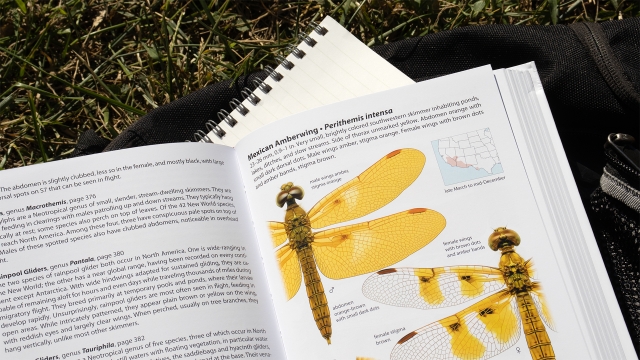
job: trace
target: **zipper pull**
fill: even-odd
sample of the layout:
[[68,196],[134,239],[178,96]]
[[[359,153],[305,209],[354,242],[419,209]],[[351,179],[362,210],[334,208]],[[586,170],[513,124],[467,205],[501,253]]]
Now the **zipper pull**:
[[633,168],[636,172],[640,173],[640,151],[632,146],[636,139],[631,135],[620,133],[612,133],[607,137],[607,141],[605,144],[605,149],[610,148],[614,150],[620,157],[620,160],[625,162],[629,166]]

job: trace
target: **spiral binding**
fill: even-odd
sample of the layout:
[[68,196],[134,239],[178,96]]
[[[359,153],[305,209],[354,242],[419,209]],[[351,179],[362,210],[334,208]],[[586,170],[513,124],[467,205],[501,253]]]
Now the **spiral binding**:
[[328,31],[327,29],[312,21],[309,25],[315,32],[322,36],[324,36]]
[[237,123],[237,122],[226,110],[222,109],[217,113],[218,118],[221,122],[223,121],[227,123],[230,127],[234,127]]
[[298,34],[298,37],[304,42],[311,47],[313,47],[317,44],[316,40],[315,40],[307,35],[308,34]]
[[221,139],[226,135],[226,133],[217,123],[212,120],[210,120],[205,123],[205,126],[208,130]]
[[194,133],[194,138],[196,142],[200,142],[203,141],[205,142],[212,143],[211,139],[208,136],[204,131],[200,130],[199,130]]
[[262,100],[250,90],[250,89],[246,87],[241,91],[241,95],[242,94],[244,99],[248,100],[254,106]]
[[283,77],[280,73],[276,71],[270,66],[265,66],[265,68],[264,68],[267,72],[268,74],[274,81],[279,82]]
[[244,116],[249,113],[249,110],[243,105],[241,101],[236,98],[233,98],[229,103],[232,109],[234,109]]
[[295,66],[294,63],[291,62],[287,60],[287,59],[280,55],[279,55],[275,57],[285,69],[290,70]]
[[306,55],[306,53],[297,47],[293,46],[294,45],[290,45],[286,48],[291,52],[289,53],[293,54],[296,58],[301,59]]
[[[232,128],[239,122],[227,111],[222,108],[217,114],[219,121],[217,123],[213,120],[209,120],[204,124],[208,131],[221,139],[227,134],[218,124],[225,122]],[[244,99],[254,106],[255,106],[262,100],[250,89],[246,86],[240,92]],[[233,98],[230,102],[231,111],[235,110],[242,115],[245,116],[251,111],[245,107],[239,99]],[[262,93],[267,94],[272,90],[271,86],[264,82],[264,80],[254,79],[252,82],[256,89],[260,89]],[[277,82],[281,81],[284,76],[269,66],[265,66],[264,70],[267,71],[268,76]],[[202,141],[211,143],[213,142],[209,135],[201,130],[194,132],[194,139],[198,142]],[[306,54],[304,51],[290,44],[287,48],[294,57],[301,60]],[[310,22],[309,27],[319,35],[324,36],[329,30],[314,22]],[[284,69],[290,70],[296,65],[282,56],[275,56]],[[299,34],[298,38],[309,46],[314,47],[318,42],[306,34]]]
[[253,82],[257,89],[260,89],[264,94],[268,94],[272,89],[272,87],[264,82],[263,80],[258,79],[254,79]]

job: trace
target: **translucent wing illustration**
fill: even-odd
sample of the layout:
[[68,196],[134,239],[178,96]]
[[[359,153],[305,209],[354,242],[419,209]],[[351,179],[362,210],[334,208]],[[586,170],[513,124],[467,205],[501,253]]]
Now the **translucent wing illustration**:
[[504,351],[515,344],[521,335],[521,323],[515,298],[507,290],[503,290],[479,302],[456,314],[425,326],[408,334],[398,341],[391,354],[391,360],[423,360],[427,359],[450,360],[476,360],[487,359]]
[[284,246],[276,251],[276,256],[278,260],[287,296],[287,300],[291,299],[299,290],[301,283],[302,276],[300,266],[296,252],[288,246]]
[[[546,303],[542,287],[540,283],[532,280],[532,288],[529,293],[533,300],[535,306],[542,320],[546,326],[552,330],[556,331],[555,325],[552,317]],[[535,268],[533,260],[531,259],[526,261],[525,265],[530,278],[535,278]]]
[[285,229],[285,224],[281,222],[277,222],[269,221],[268,226],[273,242],[273,247],[275,248],[279,246],[284,243],[287,239],[287,235]]
[[338,279],[359,275],[377,270],[393,264],[403,259],[428,244],[444,229],[446,222],[445,218],[439,213],[430,209],[416,208],[371,221],[337,228],[319,232],[314,235],[313,250],[317,265],[323,274],[329,278]]
[[389,305],[422,309],[431,309],[456,305],[484,295],[492,293],[505,287],[502,272],[496,268],[485,266],[457,266],[453,267],[429,268],[393,268],[381,270],[367,278],[362,287],[363,295],[372,300]]
[[308,213],[312,227],[317,229],[341,222],[352,220],[363,216],[379,209],[390,202],[398,196],[419,176],[426,161],[424,154],[418,150],[412,149],[401,149],[390,153],[374,164],[357,177],[339,187],[320,200]]
[[556,331],[555,325],[552,317],[548,308],[544,295],[542,291],[542,286],[537,282],[532,282],[532,289],[529,293],[532,298],[539,315],[546,326],[552,330]]

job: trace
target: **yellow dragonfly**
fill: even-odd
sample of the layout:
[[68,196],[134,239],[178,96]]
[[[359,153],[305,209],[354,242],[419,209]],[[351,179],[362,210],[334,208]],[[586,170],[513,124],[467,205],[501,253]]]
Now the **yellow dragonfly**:
[[312,230],[359,218],[381,208],[399,196],[419,176],[425,163],[425,155],[417,149],[401,149],[389,153],[358,176],[342,185],[324,197],[306,213],[296,202],[304,197],[303,189],[290,183],[283,185],[276,199],[278,207],[286,205],[285,222],[268,222],[288,299],[296,295],[304,278],[308,298],[315,322],[322,336],[329,345],[332,332],[329,306],[317,268],[329,279],[341,279],[375,271],[398,262],[431,242],[445,228],[445,218],[438,212],[423,208],[412,209],[367,222],[343,226],[316,232]]
[[432,309],[455,305],[491,293],[496,293],[455,314],[420,328],[402,337],[394,347],[390,356],[392,360],[455,359],[475,360],[487,359],[505,351],[516,343],[523,331],[533,360],[550,360],[556,358],[545,327],[554,328],[549,311],[545,304],[540,283],[532,281],[533,265],[530,259],[526,261],[513,249],[520,244],[520,237],[516,232],[503,226],[494,230],[489,239],[489,247],[494,251],[501,250],[501,256],[498,268],[483,266],[460,266],[436,268],[395,268],[381,270],[369,277],[363,284],[363,294],[370,299],[390,305],[423,309]]

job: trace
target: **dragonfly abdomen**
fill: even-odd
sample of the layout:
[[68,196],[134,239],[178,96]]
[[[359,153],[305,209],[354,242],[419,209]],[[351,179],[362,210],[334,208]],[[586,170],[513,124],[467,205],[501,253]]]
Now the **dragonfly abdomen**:
[[307,246],[297,250],[297,254],[302,270],[307,294],[312,312],[317,326],[322,336],[330,345],[330,338],[332,334],[330,314],[328,304],[324,290],[316,265],[311,247]]
[[533,302],[531,295],[527,292],[522,292],[517,294],[517,301],[522,321],[523,328],[528,346],[530,350],[533,360],[555,360],[555,355],[548,334],[539,314]]

